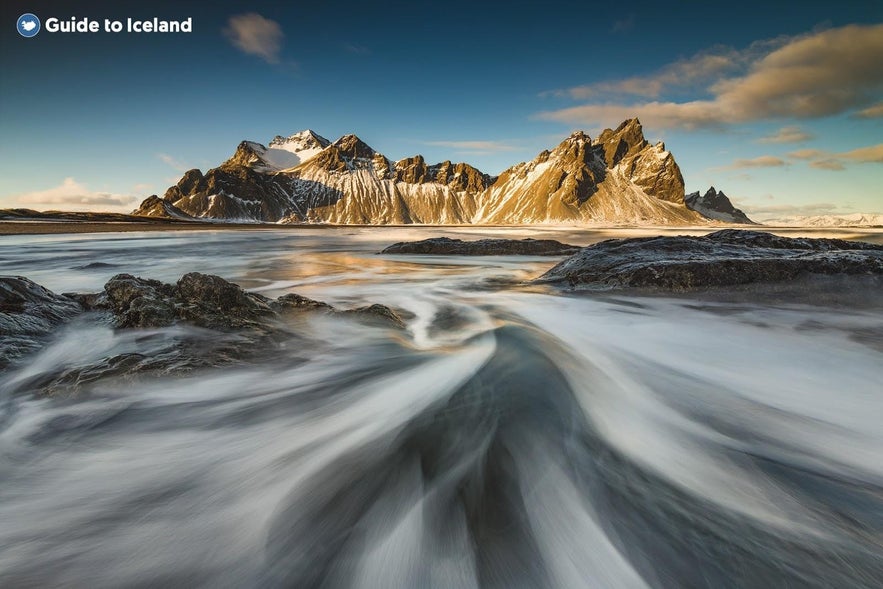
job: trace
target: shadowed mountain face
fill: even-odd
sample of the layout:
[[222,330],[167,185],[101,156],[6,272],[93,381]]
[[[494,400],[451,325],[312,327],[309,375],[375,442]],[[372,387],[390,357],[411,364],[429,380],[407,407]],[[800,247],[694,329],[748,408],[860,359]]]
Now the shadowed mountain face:
[[151,196],[135,211],[135,215],[271,222],[307,222],[353,224],[583,223],[628,224],[690,224],[704,222],[701,210],[694,211],[684,204],[684,180],[674,158],[661,142],[652,146],[644,137],[640,121],[630,118],[614,130],[606,129],[595,141],[583,132],[576,132],[551,151],[542,151],[534,160],[515,165],[494,178],[468,164],[446,161],[430,166],[420,154],[394,162],[353,135],[346,135],[333,143],[309,130],[285,138],[277,136],[268,146],[244,140],[230,159],[205,174],[192,169],[160,199]]
[[708,218],[730,223],[749,224],[755,224],[743,211],[735,207],[723,191],[717,192],[713,186],[708,189],[704,195],[700,195],[699,191],[688,194],[685,198],[685,203],[688,208],[695,211]]

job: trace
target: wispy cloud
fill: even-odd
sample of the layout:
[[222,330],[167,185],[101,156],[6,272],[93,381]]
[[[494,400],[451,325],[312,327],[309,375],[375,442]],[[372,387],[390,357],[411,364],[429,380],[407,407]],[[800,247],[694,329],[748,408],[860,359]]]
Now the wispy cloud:
[[761,168],[775,167],[781,167],[789,165],[788,162],[780,158],[773,156],[765,155],[749,159],[738,159],[727,168],[730,169]]
[[787,154],[789,158],[808,161],[811,168],[835,171],[841,171],[846,169],[845,164],[850,163],[866,164],[883,163],[883,143],[842,152],[832,152],[816,149],[806,149],[794,151]]
[[272,64],[279,63],[279,55],[284,37],[283,32],[279,24],[256,13],[249,13],[232,16],[229,20],[227,26],[223,31],[226,38],[238,49],[247,54],[258,56],[265,61]]
[[40,208],[49,207],[70,210],[99,210],[118,209],[122,207],[129,207],[137,200],[136,196],[88,190],[86,186],[78,182],[73,177],[68,177],[59,185],[48,189],[19,194],[12,197],[14,201],[21,205]]
[[807,216],[845,213],[849,211],[849,207],[843,207],[835,203],[821,202],[810,203],[799,205],[782,204],[760,205],[755,205],[742,201],[739,206],[752,218],[762,222],[774,218],[792,216]]
[[787,153],[788,157],[795,159],[808,160],[816,159],[827,156],[828,152],[822,150],[816,149],[803,149],[794,151]]
[[191,167],[170,155],[163,153],[157,154],[157,158],[169,166],[178,171],[183,172],[188,171]]
[[823,159],[810,162],[809,166],[816,169],[820,169],[832,171],[842,171],[846,169],[844,165],[841,161],[834,159]]
[[873,118],[879,118],[883,117],[883,102],[881,102],[861,110],[855,113],[855,116],[859,118],[864,118],[868,119]]
[[434,146],[452,148],[458,153],[477,154],[482,154],[514,151],[519,148],[506,142],[496,141],[427,141],[423,144]]
[[[536,116],[541,119],[593,126],[613,123],[638,115],[646,125],[659,128],[722,128],[732,124],[781,118],[810,119],[854,111],[875,117],[883,84],[883,68],[879,66],[883,48],[883,24],[872,25],[851,25],[789,38],[779,38],[752,44],[746,50],[715,49],[669,65],[651,76],[622,79],[575,87],[562,93],[574,99],[593,102],[562,109],[542,112]],[[699,85],[708,98],[680,101],[658,99]],[[621,100],[624,94],[653,100],[630,102]]]
[[800,127],[794,126],[789,126],[781,128],[773,134],[763,137],[758,140],[761,143],[798,143],[806,141],[813,138],[813,135],[804,131]]

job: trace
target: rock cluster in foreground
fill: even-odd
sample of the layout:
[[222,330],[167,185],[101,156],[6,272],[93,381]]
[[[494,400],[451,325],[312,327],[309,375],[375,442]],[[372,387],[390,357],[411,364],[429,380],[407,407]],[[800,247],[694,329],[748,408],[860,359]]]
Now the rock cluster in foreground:
[[117,328],[157,328],[183,324],[224,332],[248,332],[259,337],[270,337],[279,330],[279,320],[292,313],[317,312],[349,317],[361,322],[401,329],[406,325],[396,312],[386,306],[377,304],[348,310],[339,310],[326,303],[291,293],[273,300],[259,294],[248,292],[218,276],[189,272],[173,285],[120,273],[107,282],[102,292],[83,294],[74,293],[56,294],[26,278],[0,275],[0,369],[17,358],[40,348],[50,332],[86,311],[95,311],[107,314],[111,323]]
[[597,243],[564,260],[536,280],[536,282],[561,284],[573,287],[602,288],[646,287],[672,291],[681,291],[699,288],[788,281],[807,275],[883,275],[883,246],[868,243],[833,239],[787,238],[764,232],[727,229],[699,237],[684,236],[617,239]]
[[409,254],[478,256],[501,255],[562,256],[573,254],[579,251],[580,247],[546,239],[538,240],[528,238],[520,240],[504,239],[484,239],[472,241],[440,237],[411,242],[400,242],[392,245],[382,250],[380,254]]

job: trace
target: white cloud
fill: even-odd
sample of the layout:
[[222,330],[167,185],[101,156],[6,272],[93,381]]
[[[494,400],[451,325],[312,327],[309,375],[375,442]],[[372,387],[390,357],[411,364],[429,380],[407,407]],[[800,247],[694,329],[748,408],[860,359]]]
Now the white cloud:
[[73,177],[68,177],[58,186],[44,190],[14,195],[11,199],[18,204],[30,208],[51,208],[59,210],[118,211],[123,209],[127,212],[131,209],[131,205],[138,200],[136,196],[101,192],[91,191],[84,185],[78,182]]
[[758,141],[762,143],[798,143],[806,141],[813,138],[813,135],[804,131],[800,127],[794,126],[789,126],[781,128],[773,134],[760,138]]
[[[582,125],[612,124],[637,115],[648,126],[659,128],[721,128],[731,124],[782,118],[811,119],[864,109],[865,116],[875,115],[883,90],[883,69],[879,66],[883,55],[883,24],[871,25],[851,25],[791,38],[776,39],[754,44],[744,51],[726,50],[713,51],[671,64],[652,76],[615,80],[573,88],[566,93],[574,99],[595,99],[593,103],[539,113],[538,118]],[[626,103],[616,100],[620,94],[628,94],[655,99],[667,92],[694,87],[700,81],[709,97],[689,101],[657,100]]]
[[223,30],[224,34],[235,47],[247,54],[255,55],[267,62],[274,64],[279,62],[279,55],[284,35],[279,24],[256,13],[248,13],[232,16],[228,22],[228,26]]

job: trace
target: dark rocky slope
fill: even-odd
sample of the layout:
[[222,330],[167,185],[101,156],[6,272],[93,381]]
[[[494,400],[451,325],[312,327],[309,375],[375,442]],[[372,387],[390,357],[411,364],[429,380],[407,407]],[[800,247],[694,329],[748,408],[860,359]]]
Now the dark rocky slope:
[[688,208],[697,212],[707,218],[722,221],[727,223],[746,224],[756,224],[742,210],[735,207],[723,191],[718,191],[712,186],[702,196],[698,190],[685,196],[685,203]]

